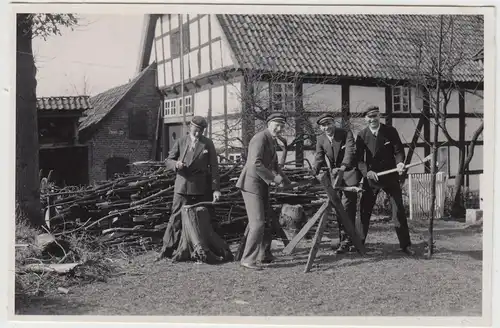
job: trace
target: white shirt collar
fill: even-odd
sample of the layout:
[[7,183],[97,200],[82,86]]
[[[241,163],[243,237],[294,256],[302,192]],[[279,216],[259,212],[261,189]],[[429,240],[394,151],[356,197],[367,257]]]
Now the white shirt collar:
[[375,129],[371,129],[373,128],[369,127],[370,131],[375,135],[376,133],[377,135],[380,129],[380,123],[379,126]]

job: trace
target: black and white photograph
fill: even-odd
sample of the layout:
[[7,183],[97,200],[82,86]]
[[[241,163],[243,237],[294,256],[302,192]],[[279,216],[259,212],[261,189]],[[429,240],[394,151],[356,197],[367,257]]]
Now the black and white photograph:
[[436,325],[458,316],[457,325],[490,325],[492,320],[493,200],[495,31],[494,7],[396,7],[285,6],[213,5],[122,5],[118,4],[80,6],[39,4],[10,7],[12,36],[11,141],[15,153],[9,209],[10,230],[10,316],[16,320],[69,317],[79,322],[82,316],[145,317],[207,317],[216,318],[293,317],[289,324],[312,323],[315,318],[333,318],[326,324],[339,324],[343,318],[358,319],[368,325],[378,318],[400,318],[390,324],[405,325],[405,320],[422,317]]

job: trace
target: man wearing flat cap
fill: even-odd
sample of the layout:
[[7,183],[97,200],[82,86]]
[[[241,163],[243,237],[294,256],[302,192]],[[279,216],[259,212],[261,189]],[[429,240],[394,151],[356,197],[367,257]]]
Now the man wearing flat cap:
[[249,143],[247,159],[244,167],[235,186],[241,190],[244,201],[249,222],[248,223],[247,236],[244,250],[240,262],[241,266],[251,269],[259,270],[262,268],[258,263],[269,263],[275,259],[271,253],[271,230],[269,227],[271,221],[270,214],[271,209],[270,204],[269,185],[277,185],[282,186],[290,184],[290,180],[286,176],[281,169],[279,165],[276,150],[276,139],[282,132],[285,126],[286,119],[282,114],[274,113],[267,118],[267,128],[253,136]]
[[[368,126],[357,134],[356,145],[356,157],[359,169],[365,179],[363,186],[364,191],[360,200],[360,214],[364,237],[363,242],[364,244],[368,232],[371,214],[378,193],[382,188],[390,198],[392,210],[392,216],[399,242],[401,250],[409,255],[415,254],[411,248],[411,243],[407,219],[405,209],[403,203],[402,192],[399,180],[399,174],[403,174],[405,167],[405,155],[404,148],[397,131],[394,127],[380,123],[380,115],[379,108],[375,106],[370,106],[364,112],[364,116]],[[398,168],[398,172],[378,177],[377,173],[394,168]]]
[[[327,166],[331,176],[334,180],[339,173],[343,173],[343,178],[340,186],[356,186],[360,183],[361,176],[357,168],[355,160],[355,141],[352,132],[347,128],[340,128],[335,126],[335,117],[331,114],[322,114],[316,122],[324,133],[317,138],[315,158],[313,168],[314,174],[317,175],[322,167]],[[355,226],[356,211],[357,205],[357,192],[339,191],[339,196],[353,226]],[[343,226],[338,219],[339,233],[339,243],[337,247],[333,246],[335,253],[339,254],[356,250],[352,243],[351,237],[345,232]]]
[[[176,178],[174,188],[174,194],[171,211],[171,215],[163,239],[163,246],[158,260],[164,257],[170,258],[178,246],[180,240],[182,228],[181,210],[184,205],[191,205],[200,202],[210,201],[215,202],[221,198],[217,156],[213,142],[208,138],[202,135],[207,126],[206,120],[200,116],[194,116],[190,123],[189,130],[189,134],[181,137],[176,140],[166,160],[166,167],[176,173]],[[212,216],[215,213],[211,207],[209,211]]]

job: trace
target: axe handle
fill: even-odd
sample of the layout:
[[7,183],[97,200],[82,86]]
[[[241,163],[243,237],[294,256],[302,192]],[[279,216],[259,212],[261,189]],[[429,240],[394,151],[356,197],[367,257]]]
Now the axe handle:
[[[397,168],[393,168],[395,169],[392,169],[384,171],[377,173],[377,176],[381,176],[396,172],[399,170]],[[421,162],[417,162],[406,165],[405,166],[404,168],[406,169],[419,165],[426,163],[423,161]]]

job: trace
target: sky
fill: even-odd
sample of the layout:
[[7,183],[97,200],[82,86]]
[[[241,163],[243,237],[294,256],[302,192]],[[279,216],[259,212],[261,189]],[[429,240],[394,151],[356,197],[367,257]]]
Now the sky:
[[62,29],[62,35],[52,36],[46,40],[39,38],[33,39],[33,51],[37,68],[37,97],[62,96],[72,96],[86,94],[92,96],[127,82],[135,76],[137,67],[144,15],[79,15],[79,25],[73,29]]

